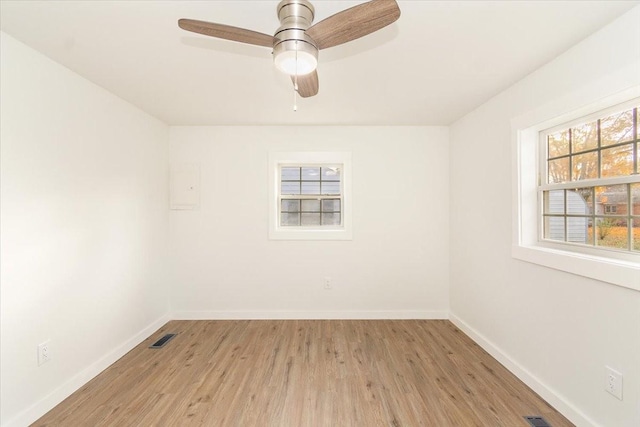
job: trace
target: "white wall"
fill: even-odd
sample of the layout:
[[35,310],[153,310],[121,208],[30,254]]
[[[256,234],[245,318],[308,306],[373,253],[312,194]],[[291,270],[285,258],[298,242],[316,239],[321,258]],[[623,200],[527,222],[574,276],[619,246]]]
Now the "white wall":
[[[640,426],[640,293],[627,289],[511,259],[511,241],[512,183],[511,175],[512,159],[511,119],[551,103],[576,108],[640,83],[640,7],[627,14],[451,126],[451,317],[495,355],[580,426],[635,427]],[[624,401],[619,401],[604,391],[605,364],[615,368],[624,374]]]
[[[3,426],[28,424],[164,323],[168,314],[167,278],[165,273],[168,221],[168,127],[3,33],[1,37],[1,242],[2,260],[1,283],[1,422]],[[37,344],[51,339],[52,361],[37,367]]]
[[[448,312],[448,129],[438,127],[173,127],[170,133],[170,159],[174,164],[194,162],[201,164],[201,209],[194,211],[172,211],[170,215],[170,236],[173,271],[171,301],[173,314],[179,318],[277,317],[282,318],[343,318],[446,317]],[[353,172],[353,241],[272,241],[268,240],[268,155],[269,151],[351,151]],[[333,278],[333,290],[324,290],[322,281],[325,276]]]

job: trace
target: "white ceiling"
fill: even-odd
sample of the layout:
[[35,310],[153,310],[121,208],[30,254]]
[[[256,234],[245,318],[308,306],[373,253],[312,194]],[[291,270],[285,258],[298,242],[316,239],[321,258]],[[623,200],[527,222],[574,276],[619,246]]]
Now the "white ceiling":
[[[541,66],[636,5],[639,1],[398,1],[403,15],[396,23],[376,33],[344,45],[320,51],[320,93],[313,98],[298,100],[298,112],[292,112],[293,91],[290,79],[273,68],[270,49],[215,39],[183,31],[176,25],[180,17],[227,24],[272,34],[279,25],[275,12],[277,1],[0,1],[2,30],[170,125],[277,125],[300,124],[345,125],[447,125]],[[315,0],[316,23],[332,14],[363,2]]]

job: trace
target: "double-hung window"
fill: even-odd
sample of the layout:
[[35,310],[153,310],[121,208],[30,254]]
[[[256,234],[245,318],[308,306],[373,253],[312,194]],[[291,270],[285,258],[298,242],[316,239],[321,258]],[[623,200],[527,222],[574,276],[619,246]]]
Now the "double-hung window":
[[289,165],[280,166],[279,222],[281,227],[338,227],[342,225],[342,165],[337,164],[333,165],[313,165],[309,166]]
[[270,154],[269,170],[270,176],[269,190],[270,208],[270,222],[269,235],[271,239],[292,240],[350,240],[351,233],[350,153],[338,152],[275,152]]
[[568,96],[512,119],[514,142],[513,244],[512,253],[514,258],[640,291],[640,86],[635,86],[585,104],[580,96]]
[[548,241],[626,252],[640,252],[640,182],[638,154],[640,143],[638,137],[640,120],[638,104],[618,106],[542,131],[540,145],[543,150],[540,175],[543,179],[539,189],[542,217],[541,238]]

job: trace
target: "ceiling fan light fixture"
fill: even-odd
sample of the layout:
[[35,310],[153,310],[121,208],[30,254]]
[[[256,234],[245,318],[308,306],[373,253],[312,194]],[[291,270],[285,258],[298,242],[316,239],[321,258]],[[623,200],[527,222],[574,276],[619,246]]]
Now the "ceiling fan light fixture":
[[305,98],[317,95],[319,87],[318,75],[316,71],[319,50],[343,44],[375,32],[393,23],[399,18],[401,13],[396,0],[370,0],[334,14],[314,24],[315,9],[309,0],[281,0],[276,10],[280,25],[273,36],[263,33],[228,25],[189,19],[179,19],[178,26],[184,30],[209,36],[259,46],[273,48],[274,65],[281,71],[290,75],[296,93]]
[[318,62],[318,51],[316,47],[303,41],[287,40],[276,45],[273,52],[274,56],[274,63],[277,69],[289,75],[306,75],[316,70]]
[[274,58],[275,66],[281,71],[290,75],[305,75],[314,71],[317,67],[317,58],[307,52],[299,51],[300,52],[292,51],[283,51]]

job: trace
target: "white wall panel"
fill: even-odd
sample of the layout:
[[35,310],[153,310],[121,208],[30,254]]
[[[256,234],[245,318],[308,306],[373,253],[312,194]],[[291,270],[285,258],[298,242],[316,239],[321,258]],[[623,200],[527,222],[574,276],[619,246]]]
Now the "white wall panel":
[[[3,33],[1,39],[1,288],[1,425],[27,425],[137,343],[151,333],[168,313],[166,262],[168,219],[168,127],[151,117]],[[37,344],[49,340],[53,360],[37,367]]]
[[[448,310],[448,129],[439,127],[171,127],[171,162],[201,162],[201,206],[199,211],[171,211],[171,247],[173,263],[172,309],[176,316],[189,318],[286,317],[446,317]],[[270,151],[347,151],[352,153],[353,241],[276,241],[268,239],[268,160]],[[332,278],[333,290],[324,290],[324,277]]]

